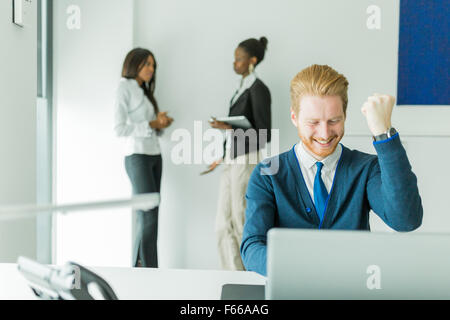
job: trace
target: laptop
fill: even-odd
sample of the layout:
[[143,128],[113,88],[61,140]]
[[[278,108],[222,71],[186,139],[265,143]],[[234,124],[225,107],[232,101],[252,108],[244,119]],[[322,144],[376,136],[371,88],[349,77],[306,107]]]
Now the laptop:
[[265,285],[258,285],[236,284],[226,284],[222,286],[221,295],[221,300],[265,300]]
[[450,234],[400,233],[374,233],[362,231],[318,230],[293,229],[271,229],[268,234],[266,299],[412,299],[450,299]]

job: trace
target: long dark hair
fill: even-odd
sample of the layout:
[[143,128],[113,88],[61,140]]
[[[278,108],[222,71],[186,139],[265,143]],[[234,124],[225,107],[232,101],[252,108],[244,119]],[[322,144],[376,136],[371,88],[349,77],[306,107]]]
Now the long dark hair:
[[139,73],[143,67],[149,56],[151,56],[155,63],[154,68],[154,72],[151,80],[147,83],[144,82],[141,86],[145,94],[153,105],[156,116],[159,112],[159,108],[156,100],[154,96],[154,92],[156,84],[156,75],[157,65],[156,60],[152,52],[146,49],[140,48],[135,48],[128,53],[123,64],[122,77],[129,79],[136,79]]

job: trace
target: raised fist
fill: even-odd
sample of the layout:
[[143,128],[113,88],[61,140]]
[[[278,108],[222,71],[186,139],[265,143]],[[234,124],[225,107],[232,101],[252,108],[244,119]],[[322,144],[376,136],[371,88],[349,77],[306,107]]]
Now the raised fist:
[[375,94],[367,98],[369,99],[362,105],[361,111],[366,118],[369,128],[373,135],[376,136],[385,133],[391,126],[391,119],[393,108],[395,104],[395,97],[385,94]]

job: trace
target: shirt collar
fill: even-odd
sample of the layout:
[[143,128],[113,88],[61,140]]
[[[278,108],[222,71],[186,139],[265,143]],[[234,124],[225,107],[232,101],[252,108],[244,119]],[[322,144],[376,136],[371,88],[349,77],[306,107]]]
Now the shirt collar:
[[247,76],[239,81],[238,89],[239,91],[243,91],[251,87],[255,81],[257,77],[256,73],[254,71]]
[[[312,169],[312,168],[318,161],[306,150],[302,141],[300,141],[296,149],[299,161],[308,169]],[[333,153],[324,159],[319,162],[323,163],[325,168],[329,170],[333,170],[336,168],[338,160],[339,160],[342,153],[342,147],[340,143],[338,145]]]

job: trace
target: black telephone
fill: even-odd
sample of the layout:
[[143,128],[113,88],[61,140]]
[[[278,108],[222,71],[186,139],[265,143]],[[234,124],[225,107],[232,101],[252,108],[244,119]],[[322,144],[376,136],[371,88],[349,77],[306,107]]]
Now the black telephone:
[[108,283],[98,275],[84,267],[74,262],[69,262],[62,267],[54,267],[42,264],[24,257],[19,257],[18,262],[18,269],[28,281],[31,288],[36,296],[44,300],[118,300],[116,295]]

